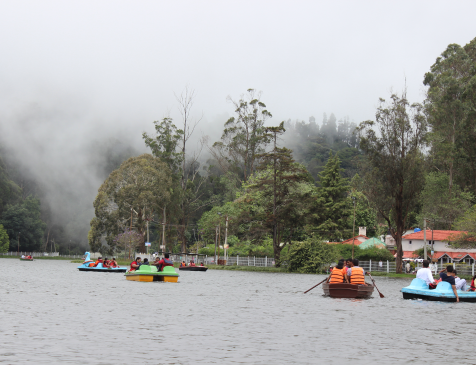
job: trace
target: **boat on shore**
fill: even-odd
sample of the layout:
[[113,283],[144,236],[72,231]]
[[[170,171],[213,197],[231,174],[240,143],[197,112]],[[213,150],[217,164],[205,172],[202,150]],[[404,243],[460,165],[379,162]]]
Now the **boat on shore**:
[[167,282],[178,282],[179,275],[172,266],[165,266],[162,271],[158,271],[156,266],[145,265],[141,265],[138,270],[126,272],[125,276],[127,280],[133,281],[148,282],[158,281]]
[[370,298],[374,290],[374,285],[362,285],[343,283],[323,283],[322,286],[325,295],[334,298],[349,298],[354,299],[356,298],[361,299],[365,299]]
[[[456,298],[451,285],[447,282],[440,282],[435,289],[431,290],[424,280],[416,278],[412,280],[410,285],[401,289],[403,295],[403,299],[419,299],[433,301],[456,302]],[[458,296],[460,302],[476,302],[476,292],[468,292],[457,290]]]
[[84,271],[105,272],[110,272],[108,273],[115,272],[125,273],[128,269],[127,267],[104,267],[102,263],[100,263],[96,266],[92,266],[94,265],[94,261],[90,259],[90,253],[86,251],[84,261],[78,268],[79,271]]
[[179,270],[188,271],[203,271],[203,272],[208,270],[208,267],[204,266],[181,266],[180,265]]

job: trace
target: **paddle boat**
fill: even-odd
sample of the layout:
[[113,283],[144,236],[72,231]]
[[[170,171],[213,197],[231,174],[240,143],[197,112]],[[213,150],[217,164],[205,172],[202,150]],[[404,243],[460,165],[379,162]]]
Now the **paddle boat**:
[[199,266],[192,265],[188,266],[181,266],[180,265],[179,270],[188,271],[207,271],[208,269],[208,267],[204,266]]
[[322,286],[325,295],[330,297],[337,298],[365,299],[370,298],[374,290],[374,285],[362,285],[343,283],[323,283]]
[[[436,288],[430,291],[428,284],[422,279],[414,278],[410,285],[401,289],[404,299],[419,299],[431,301],[435,301],[456,302],[456,298],[451,285],[447,282],[442,282],[438,283]],[[468,292],[457,290],[458,295],[460,302],[476,302],[476,292]]]
[[145,265],[141,265],[138,270],[132,271],[128,271],[125,275],[127,280],[133,281],[150,282],[156,281],[171,282],[178,282],[179,275],[172,266],[165,266],[162,271],[158,271],[156,266]]
[[29,258],[25,257],[26,258],[20,258],[20,261],[33,261],[34,260],[33,257]]
[[79,271],[86,271],[107,272],[121,272],[123,273],[127,271],[127,267],[120,267],[112,268],[104,267],[102,263],[99,263],[96,267],[92,266],[94,265],[94,261],[90,259],[90,253],[86,251],[84,261],[78,268]]

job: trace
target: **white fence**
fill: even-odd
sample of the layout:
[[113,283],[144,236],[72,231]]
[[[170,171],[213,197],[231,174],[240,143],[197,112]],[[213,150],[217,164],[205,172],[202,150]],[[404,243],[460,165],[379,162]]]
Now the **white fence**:
[[20,252],[14,251],[16,252],[8,252],[0,254],[0,255],[13,256],[18,256],[25,255],[25,256],[29,255],[35,257],[50,256],[55,257],[59,256],[59,252]]

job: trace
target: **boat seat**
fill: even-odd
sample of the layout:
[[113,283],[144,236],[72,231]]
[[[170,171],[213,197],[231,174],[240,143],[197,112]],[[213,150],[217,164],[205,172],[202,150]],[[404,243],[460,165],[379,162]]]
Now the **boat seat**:
[[156,266],[152,265],[149,267],[151,268],[151,272],[157,272],[158,271]]
[[172,274],[176,274],[175,268],[172,266],[166,266],[164,267],[162,272],[165,273]]
[[440,292],[445,292],[445,293],[449,292],[453,294],[454,294],[451,284],[447,282],[439,282],[437,286],[435,290],[435,291]]
[[151,272],[151,267],[148,265],[141,265],[139,269],[140,272]]
[[418,278],[414,278],[416,279],[413,279],[410,285],[410,286],[406,287],[409,289],[429,289],[429,287],[424,280]]

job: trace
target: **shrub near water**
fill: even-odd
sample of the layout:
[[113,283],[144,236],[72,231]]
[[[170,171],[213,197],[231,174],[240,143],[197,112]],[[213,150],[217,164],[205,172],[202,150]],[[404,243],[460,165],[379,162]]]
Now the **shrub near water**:
[[290,247],[288,252],[281,257],[281,262],[283,266],[287,267],[288,271],[292,272],[307,273],[318,273],[322,271],[322,269],[336,261],[339,255],[335,245],[329,245],[316,238],[310,238],[301,242],[294,242]]

